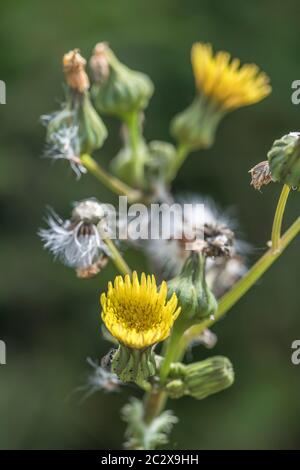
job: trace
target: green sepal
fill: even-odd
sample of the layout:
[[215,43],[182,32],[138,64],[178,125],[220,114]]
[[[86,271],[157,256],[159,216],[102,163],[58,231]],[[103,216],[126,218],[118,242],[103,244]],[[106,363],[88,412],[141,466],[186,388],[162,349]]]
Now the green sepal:
[[119,347],[114,354],[111,365],[111,372],[115,373],[122,382],[134,382],[142,388],[147,389],[151,386],[147,382],[149,378],[155,375],[156,368],[155,356],[153,350],[153,346],[145,349],[133,349],[120,344]]
[[191,151],[210,147],[214,144],[217,127],[224,114],[212,101],[200,96],[196,96],[196,97],[190,106],[180,113],[175,116],[171,122],[170,130],[173,137],[177,140],[179,144],[187,148]]

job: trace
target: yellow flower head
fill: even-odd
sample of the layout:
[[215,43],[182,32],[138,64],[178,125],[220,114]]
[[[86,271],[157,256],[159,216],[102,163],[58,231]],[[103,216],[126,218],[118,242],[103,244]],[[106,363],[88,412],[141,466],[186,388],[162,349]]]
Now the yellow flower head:
[[169,336],[173,324],[180,312],[180,308],[177,308],[178,301],[175,293],[167,302],[167,285],[164,280],[158,292],[155,276],[146,275],[142,273],[140,282],[136,272],[133,272],[132,278],[127,274],[123,280],[122,276],[117,276],[113,284],[109,281],[107,294],[103,293],[100,298],[102,309],[102,318],[106,326],[110,332],[118,341],[124,345],[134,349],[142,349],[164,340]]
[[214,55],[211,44],[195,43],[192,48],[191,55],[192,64],[197,88],[199,92],[212,99],[225,111],[229,111],[239,107],[257,103],[271,93],[271,89],[268,76],[259,70],[255,64],[246,64],[240,67],[240,63],[239,59],[232,59],[229,53],[221,51]]

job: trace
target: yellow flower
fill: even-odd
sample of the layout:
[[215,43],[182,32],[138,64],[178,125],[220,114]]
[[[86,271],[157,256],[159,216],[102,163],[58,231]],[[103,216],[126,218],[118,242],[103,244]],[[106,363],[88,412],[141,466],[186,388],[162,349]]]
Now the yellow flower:
[[246,64],[240,67],[240,63],[239,59],[231,59],[229,52],[217,52],[214,56],[211,44],[195,43],[192,48],[191,55],[192,64],[195,77],[196,85],[200,93],[210,98],[218,104],[224,111],[228,111],[258,102],[270,94],[271,88],[267,75],[260,71],[258,67],[254,64]]
[[114,286],[110,281],[108,285],[108,292],[101,295],[102,314],[102,318],[106,326],[112,335],[122,344],[134,349],[142,349],[164,340],[169,336],[173,324],[180,312],[180,308],[177,308],[178,301],[175,293],[167,302],[167,285],[164,280],[158,292],[155,276],[146,275],[142,273],[140,282],[136,272],[133,272],[132,279],[127,274],[124,279],[120,276],[115,277]]

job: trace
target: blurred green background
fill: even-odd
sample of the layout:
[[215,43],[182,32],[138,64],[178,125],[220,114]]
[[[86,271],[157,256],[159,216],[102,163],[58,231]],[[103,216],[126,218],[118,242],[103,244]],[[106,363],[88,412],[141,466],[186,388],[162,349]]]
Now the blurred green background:
[[[119,418],[120,407],[135,390],[126,388],[118,395],[96,394],[84,402],[76,389],[83,384],[90,369],[86,362],[86,357],[101,358],[110,346],[101,339],[98,295],[115,273],[112,265],[92,281],[79,281],[71,270],[56,262],[44,251],[36,234],[43,221],[46,205],[52,205],[61,216],[68,216],[71,201],[91,196],[110,202],[117,200],[90,175],[77,182],[68,165],[61,162],[54,164],[41,158],[45,131],[39,123],[39,115],[57,109],[62,95],[61,56],[75,46],[88,58],[96,41],[107,40],[124,63],[150,75],[156,85],[156,91],[147,112],[145,133],[148,139],[169,139],[168,126],[171,117],[189,103],[195,91],[189,56],[192,43],[198,40],[212,42],[215,48],[228,50],[244,62],[255,62],[271,76],[273,94],[260,104],[236,111],[226,118],[220,127],[215,145],[210,151],[192,154],[180,172],[174,187],[177,193],[187,190],[213,196],[222,207],[234,207],[245,238],[256,247],[251,263],[262,253],[269,238],[273,215],[280,187],[273,184],[260,193],[250,188],[247,170],[264,158],[274,139],[291,130],[299,130],[300,108],[291,103],[291,82],[300,78],[299,25],[299,2],[295,0],[278,1],[154,0],[150,2],[138,0],[40,1],[0,0],[0,78],[7,83],[7,104],[0,106],[1,123],[0,128],[0,338],[7,343],[7,365],[0,367],[0,448],[85,448],[106,449],[121,448],[124,425]],[[232,359],[237,379],[231,389],[200,402],[187,399],[170,402],[181,420],[172,435],[170,447],[181,449],[297,448],[300,436],[300,368],[291,364],[291,342],[300,337],[299,294],[299,237],[267,274],[232,310],[228,317],[214,328],[219,340],[214,350],[208,352],[200,347],[194,350],[194,358],[203,358],[207,355],[224,354]],[[120,145],[118,124],[108,120],[110,137],[97,156],[106,166]],[[285,223],[291,222],[299,213],[299,194],[293,193],[289,200]],[[148,269],[138,253],[128,252],[127,258],[132,267]]]

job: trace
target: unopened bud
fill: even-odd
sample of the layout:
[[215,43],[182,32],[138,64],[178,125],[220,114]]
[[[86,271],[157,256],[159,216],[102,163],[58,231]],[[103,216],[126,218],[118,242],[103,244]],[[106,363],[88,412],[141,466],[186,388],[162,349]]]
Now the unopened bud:
[[181,309],[181,314],[174,325],[174,329],[184,330],[195,324],[200,323],[204,320],[214,315],[217,309],[217,301],[207,285],[205,277],[205,257],[197,253],[192,253],[183,266],[182,272],[168,283],[169,292],[171,295],[174,291],[178,298]]
[[[142,73],[130,69],[120,62],[106,43],[101,43],[96,45],[90,64],[94,72],[94,76],[97,81],[92,88],[92,94],[97,109],[101,112],[119,117],[125,119],[134,112],[139,112],[146,108],[153,93],[153,85],[149,77]],[[100,79],[104,75],[105,79]],[[109,72],[107,69],[108,64]]]
[[292,132],[275,141],[271,149],[268,154],[268,158],[270,169],[273,179],[289,186],[297,188],[300,186],[300,132]]
[[186,393],[197,399],[202,399],[208,396],[221,391],[232,385],[234,381],[234,374],[231,362],[228,358],[221,356],[214,356],[203,361],[194,363],[187,366],[185,374],[184,383],[186,387]]

